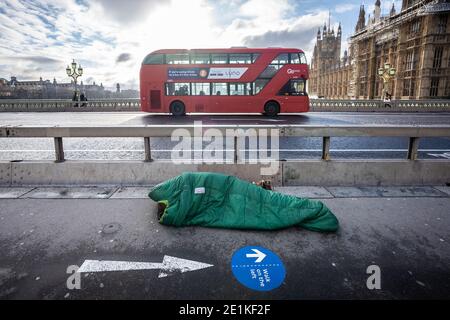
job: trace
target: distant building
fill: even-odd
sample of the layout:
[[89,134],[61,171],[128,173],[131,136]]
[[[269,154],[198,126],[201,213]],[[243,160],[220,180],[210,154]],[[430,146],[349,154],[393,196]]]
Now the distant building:
[[[53,81],[41,79],[37,81],[20,81],[15,77],[11,77],[10,81],[4,79],[0,79],[0,98],[7,99],[72,99],[74,92],[74,83],[58,83],[55,78]],[[106,94],[105,90],[102,85],[100,86],[94,84],[92,85],[84,85],[82,81],[78,88],[78,90],[85,93],[88,98],[104,98]]]
[[376,0],[374,13],[366,19],[365,7],[361,6],[355,32],[350,38],[350,52],[340,59],[340,47],[341,39],[338,31],[336,35],[325,28],[319,33],[311,65],[311,80],[309,90],[312,95],[322,96],[326,98],[353,99],[381,99],[383,87],[382,81],[377,74],[378,69],[387,62],[396,68],[397,73],[390,86],[392,90],[391,94],[394,99],[429,99],[450,98],[450,30],[449,25],[450,5],[449,1],[439,0],[403,0],[402,7],[398,13],[394,5],[387,16],[381,16],[381,0]]
[[[58,83],[55,78],[53,81],[41,79],[37,81],[20,81],[15,77],[11,77],[10,81],[0,77],[0,99],[72,99],[74,94],[75,87],[73,82],[65,83]],[[115,93],[105,89],[102,83],[98,85],[94,82],[91,84],[85,84],[82,80],[77,87],[77,91],[84,93],[89,100],[116,98],[139,98],[139,91],[135,90],[120,90],[120,84],[116,85],[117,90]]]

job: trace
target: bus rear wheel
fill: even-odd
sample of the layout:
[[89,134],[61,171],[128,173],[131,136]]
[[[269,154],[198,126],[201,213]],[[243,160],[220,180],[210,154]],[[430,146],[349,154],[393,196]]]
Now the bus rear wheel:
[[175,116],[184,116],[186,113],[185,109],[185,105],[180,101],[174,101],[170,106],[170,112]]
[[267,102],[264,108],[265,115],[272,117],[276,116],[279,114],[280,110],[280,106],[277,102],[273,101]]

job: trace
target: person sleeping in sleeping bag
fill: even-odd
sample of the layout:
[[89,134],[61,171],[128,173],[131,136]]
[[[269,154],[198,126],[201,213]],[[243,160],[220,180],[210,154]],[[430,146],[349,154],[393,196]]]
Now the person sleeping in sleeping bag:
[[321,202],[278,193],[266,188],[262,184],[258,185],[227,175],[216,173],[183,173],[183,174],[160,184],[150,190],[149,197],[158,203],[159,220],[160,224],[178,227],[189,226],[199,226],[217,228],[260,230],[277,230],[290,227],[297,226],[313,231],[324,232],[336,232],[339,227],[339,222],[333,213]]

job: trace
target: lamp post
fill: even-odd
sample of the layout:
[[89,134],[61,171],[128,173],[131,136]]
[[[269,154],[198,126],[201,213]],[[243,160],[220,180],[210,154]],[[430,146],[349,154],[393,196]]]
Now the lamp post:
[[388,95],[391,96],[389,92],[390,92],[390,83],[391,79],[395,77],[396,73],[396,68],[392,67],[390,63],[386,62],[383,67],[379,68],[378,71],[378,75],[382,78],[383,82],[383,100],[388,100],[390,101],[390,98],[388,99]]
[[67,75],[73,79],[74,81],[74,93],[77,101],[79,101],[80,96],[78,95],[77,90],[77,79],[83,75],[83,69],[80,64],[77,69],[77,64],[74,59],[70,66],[67,66],[66,71]]

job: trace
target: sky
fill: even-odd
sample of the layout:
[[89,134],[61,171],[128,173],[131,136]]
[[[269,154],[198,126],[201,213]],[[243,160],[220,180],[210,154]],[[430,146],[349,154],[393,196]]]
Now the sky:
[[[228,48],[234,46],[261,47],[276,46],[301,48],[311,58],[318,28],[323,26],[331,13],[331,24],[336,30],[340,21],[343,29],[343,51],[348,47],[347,39],[354,31],[361,3],[365,5],[367,14],[373,12],[375,0],[156,0],[0,0],[0,78],[10,79],[14,75],[20,80],[55,79],[59,82],[70,82],[64,70],[73,58],[83,66],[85,73],[81,79],[86,84],[103,83],[105,87],[113,89],[120,82],[122,89],[139,89],[139,68],[145,56],[154,50],[173,48]],[[382,0],[382,14],[388,14],[393,0]],[[401,1],[395,0],[396,8],[400,8]]]

